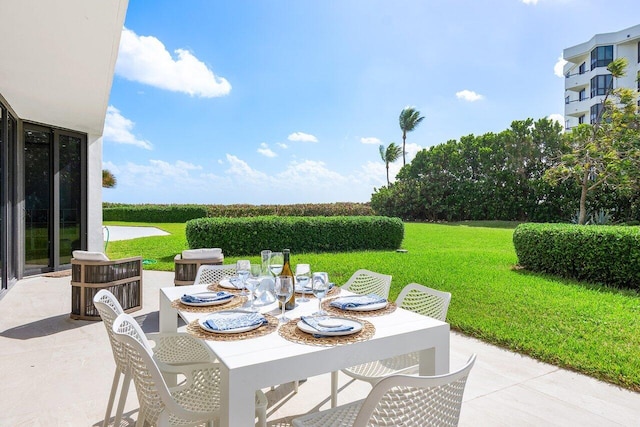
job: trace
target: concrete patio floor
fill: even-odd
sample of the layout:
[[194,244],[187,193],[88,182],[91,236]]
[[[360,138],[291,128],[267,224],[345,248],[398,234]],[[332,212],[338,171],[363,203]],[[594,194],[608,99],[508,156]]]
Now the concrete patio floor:
[[[76,321],[70,319],[70,276],[52,277],[39,276],[22,279],[0,301],[0,376],[2,383],[0,402],[0,426],[101,426],[115,368],[106,332],[101,322]],[[451,342],[451,369],[458,369],[473,352],[479,356],[467,383],[460,426],[640,426],[640,394],[635,393],[498,348],[453,332]],[[301,382],[298,393],[294,393],[290,383],[265,391],[269,400],[268,423],[270,427],[290,426],[291,417],[311,411],[329,407],[330,374],[326,374]],[[158,288],[173,285],[173,273],[144,271],[143,310],[133,313],[146,332],[158,331]],[[339,404],[365,397],[371,387],[341,375]],[[132,384],[125,409],[124,425],[133,426],[137,417],[137,398]]]

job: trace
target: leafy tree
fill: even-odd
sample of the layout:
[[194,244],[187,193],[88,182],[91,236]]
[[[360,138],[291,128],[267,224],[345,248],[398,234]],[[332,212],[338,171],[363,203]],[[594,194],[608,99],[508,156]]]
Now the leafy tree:
[[587,196],[604,187],[623,193],[630,193],[640,187],[640,117],[636,103],[636,95],[633,90],[626,88],[613,88],[615,79],[624,76],[627,63],[626,58],[618,58],[610,63],[607,67],[612,76],[611,82],[599,107],[599,112],[594,124],[581,124],[571,129],[565,136],[566,149],[559,155],[559,161],[547,170],[545,177],[551,183],[562,182],[569,179],[576,180],[580,187],[578,224],[585,224],[587,219]]
[[387,185],[390,185],[389,172],[389,164],[395,162],[400,156],[402,150],[399,146],[394,143],[396,142],[392,142],[385,148],[383,144],[379,146],[379,150],[382,161],[385,162],[386,169]]
[[420,116],[420,112],[412,107],[407,107],[401,111],[399,118],[399,124],[402,131],[403,144],[402,148],[403,162],[403,166],[406,165],[406,136],[407,132],[411,132],[421,123],[424,117]]
[[102,172],[102,187],[105,188],[112,188],[116,186],[117,182],[117,181],[114,175],[107,169],[103,169]]

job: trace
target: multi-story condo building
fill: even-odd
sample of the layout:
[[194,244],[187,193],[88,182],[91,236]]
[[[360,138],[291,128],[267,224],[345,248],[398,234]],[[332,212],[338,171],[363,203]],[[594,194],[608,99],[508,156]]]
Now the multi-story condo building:
[[638,80],[640,76],[640,24],[617,32],[597,34],[586,42],[564,49],[563,57],[567,62],[564,67],[565,81],[565,128],[569,129],[583,123],[594,123],[600,110],[607,88],[611,85],[612,77],[606,67],[609,63],[618,58],[625,57],[629,61],[625,76],[616,80],[613,87],[627,87],[640,90],[640,84]]

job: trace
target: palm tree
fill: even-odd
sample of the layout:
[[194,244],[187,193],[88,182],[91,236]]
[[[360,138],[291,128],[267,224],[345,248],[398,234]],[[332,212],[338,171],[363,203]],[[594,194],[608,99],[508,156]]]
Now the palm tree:
[[407,132],[413,131],[420,123],[425,117],[420,116],[420,112],[413,107],[406,107],[401,111],[399,118],[399,123],[400,127],[403,132],[402,138],[403,138],[402,154],[403,156],[403,165],[407,164],[406,163],[406,136]]
[[390,185],[389,174],[389,164],[396,161],[400,156],[402,152],[401,148],[392,141],[386,149],[383,144],[379,146],[379,150],[382,161],[385,162],[387,179],[387,184]]
[[107,169],[103,169],[102,172],[102,187],[105,188],[112,188],[116,186],[117,182],[117,181],[114,175]]

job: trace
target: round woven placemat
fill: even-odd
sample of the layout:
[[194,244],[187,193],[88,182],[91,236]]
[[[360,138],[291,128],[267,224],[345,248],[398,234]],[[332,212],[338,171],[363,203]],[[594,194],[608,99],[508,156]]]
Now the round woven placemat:
[[278,330],[279,335],[290,341],[303,344],[319,346],[330,346],[341,345],[369,340],[375,333],[375,328],[373,324],[365,320],[359,319],[354,319],[363,324],[362,330],[357,333],[347,335],[317,338],[310,334],[304,332],[297,327],[297,323],[302,319],[296,318],[282,324]]
[[342,316],[348,315],[360,318],[361,317],[372,317],[386,315],[391,313],[395,311],[397,307],[396,303],[392,302],[388,302],[387,306],[381,309],[369,311],[363,311],[343,310],[339,308],[335,307],[329,305],[334,298],[333,298],[323,301],[321,305],[324,310],[330,314]]
[[182,303],[180,299],[173,300],[171,306],[178,310],[182,311],[198,313],[208,313],[235,308],[242,306],[248,300],[247,297],[240,296],[236,296],[228,302],[223,304],[206,306],[193,306],[187,305]]
[[275,331],[278,327],[278,319],[275,317],[268,314],[264,314],[265,318],[267,319],[268,323],[250,331],[238,333],[215,333],[206,331],[200,327],[197,319],[189,323],[186,328],[187,332],[195,337],[207,340],[222,341],[232,341],[241,340],[259,337],[267,335]]
[[241,289],[235,289],[223,287],[218,284],[211,284],[207,286],[208,290],[216,292],[223,291],[235,294],[239,294],[243,290]]

